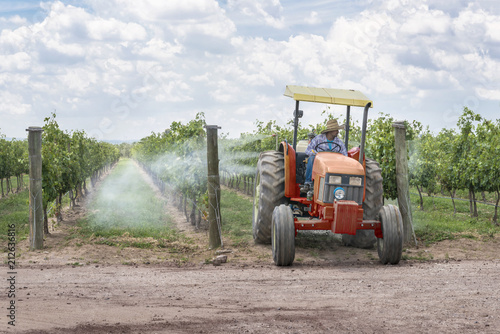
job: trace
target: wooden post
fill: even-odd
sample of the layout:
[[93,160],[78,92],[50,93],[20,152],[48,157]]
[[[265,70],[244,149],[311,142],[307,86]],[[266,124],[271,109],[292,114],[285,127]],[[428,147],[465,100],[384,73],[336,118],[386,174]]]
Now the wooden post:
[[409,183],[408,174],[408,167],[406,143],[406,133],[405,126],[403,121],[398,121],[393,123],[393,127],[395,128],[395,141],[396,163],[396,177],[397,181],[398,203],[401,214],[403,219],[404,239],[403,238],[405,244],[410,242],[414,239],[416,245],[416,240],[413,228],[412,219],[412,215],[410,205]]
[[208,210],[209,216],[209,245],[210,249],[214,249],[223,246],[221,236],[221,226],[220,203],[220,185],[219,170],[218,147],[217,129],[221,128],[215,125],[206,125],[205,127],[207,131],[207,154],[208,184],[208,196],[209,206]]
[[29,236],[30,250],[37,250],[43,248],[43,234],[44,222],[42,189],[42,168],[41,145],[42,141],[41,137],[43,130],[41,127],[30,127],[25,131],[28,131],[29,159],[29,210],[30,234]]

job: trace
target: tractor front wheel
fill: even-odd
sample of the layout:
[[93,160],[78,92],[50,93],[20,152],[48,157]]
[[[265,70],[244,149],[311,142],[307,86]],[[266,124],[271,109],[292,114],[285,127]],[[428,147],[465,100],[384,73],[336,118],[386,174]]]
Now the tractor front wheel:
[[256,243],[267,244],[271,244],[271,223],[273,211],[275,207],[287,202],[285,195],[285,184],[284,161],[283,153],[275,151],[262,152],[258,161],[254,187],[253,218],[252,220],[253,236]]
[[382,227],[383,238],[377,239],[377,249],[380,260],[382,264],[398,264],[402,256],[403,240],[403,228],[402,217],[398,208],[393,205],[389,205],[382,207],[379,214]]
[[272,253],[274,262],[278,266],[289,266],[293,263],[295,255],[295,234],[294,219],[292,211],[289,206],[282,204],[274,209],[272,217]]

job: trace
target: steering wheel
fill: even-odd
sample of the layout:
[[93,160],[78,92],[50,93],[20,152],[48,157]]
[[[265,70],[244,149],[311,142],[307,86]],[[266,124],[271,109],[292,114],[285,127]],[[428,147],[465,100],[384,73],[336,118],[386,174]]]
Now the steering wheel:
[[326,141],[317,144],[314,149],[314,151],[319,152],[318,150],[322,144],[332,144],[332,147],[327,149],[321,148],[321,151],[325,151],[332,152],[340,153],[342,149],[340,145],[339,144],[335,142],[330,142]]

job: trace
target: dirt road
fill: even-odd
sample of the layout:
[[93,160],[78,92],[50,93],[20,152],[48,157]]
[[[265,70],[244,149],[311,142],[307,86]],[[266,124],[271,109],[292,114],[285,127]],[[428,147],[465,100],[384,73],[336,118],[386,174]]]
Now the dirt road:
[[191,237],[190,253],[171,254],[164,249],[121,248],[79,240],[73,232],[77,220],[86,213],[84,206],[66,212],[64,222],[56,226],[45,239],[44,250],[29,252],[26,240],[18,244],[19,259],[15,277],[15,327],[8,325],[7,308],[12,298],[7,297],[9,286],[7,268],[4,263],[0,270],[3,282],[0,302],[4,315],[0,324],[0,332],[41,334],[64,333],[366,333],[498,333],[500,328],[500,275],[499,237],[483,240],[459,239],[416,249],[405,249],[406,259],[396,266],[386,266],[379,264],[375,250],[365,250],[343,247],[338,239],[326,236],[321,239],[321,247],[310,248],[307,236],[298,235],[296,261],[292,267],[278,268],[272,264],[270,246],[252,245],[228,252],[228,263],[218,266],[206,263],[215,253],[207,248],[207,238],[203,231],[196,231],[171,207],[167,208],[182,231]]
[[38,333],[276,333],[498,333],[500,326],[500,261],[452,261],[446,262],[404,264],[397,266],[385,266],[367,263],[343,265],[298,265],[288,268],[279,268],[272,265],[247,266],[243,265],[208,266],[184,268],[173,268],[154,266],[104,266],[100,265],[77,267],[60,266],[23,268],[18,270],[18,315],[15,330],[7,328],[5,320],[2,326],[8,332]]

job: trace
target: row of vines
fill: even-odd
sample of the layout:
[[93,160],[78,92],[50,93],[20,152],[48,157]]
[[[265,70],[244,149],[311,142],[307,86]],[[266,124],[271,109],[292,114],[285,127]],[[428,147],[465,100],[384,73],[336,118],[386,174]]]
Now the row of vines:
[[[74,131],[70,132],[61,130],[57,122],[55,113],[50,117],[45,118],[42,135],[42,184],[44,219],[44,233],[49,233],[47,216],[48,206],[55,202],[57,219],[61,220],[61,204],[63,195],[68,194],[70,199],[70,205],[75,205],[77,199],[85,197],[88,193],[87,185],[88,179],[93,187],[101,174],[111,167],[120,157],[120,150],[112,144],[98,141],[93,138],[88,137],[84,131]],[[13,176],[17,177],[17,186],[19,191],[23,184],[22,175],[29,172],[28,144],[26,140],[6,140],[3,136],[0,140],[0,175],[3,190],[3,180],[6,179],[7,193],[11,190],[9,178]]]
[[410,172],[410,183],[417,189],[420,199],[420,208],[423,209],[424,203],[421,195],[425,192],[430,196],[439,192],[449,195],[452,200],[455,214],[456,213],[455,198],[457,192],[468,193],[470,213],[472,217],[478,217],[478,210],[477,205],[479,193],[486,202],[485,193],[493,194],[495,208],[492,220],[498,225],[498,207],[500,199],[500,120],[493,121],[485,119],[468,108],[465,108],[457,123],[457,129],[443,129],[438,134],[434,134],[427,130],[420,132],[418,140],[411,143],[409,168]]
[[200,209],[207,200],[206,195],[207,191],[206,142],[204,113],[198,113],[196,117],[185,125],[180,122],[173,122],[168,130],[158,133],[153,133],[134,144],[131,150],[132,157],[148,172],[163,194],[174,200],[179,209],[183,211],[188,221],[199,227],[206,210]]
[[[0,179],[1,197],[5,197],[10,193],[19,192],[24,186],[23,174],[28,174],[28,145],[26,140],[6,140],[4,135],[0,134]],[[16,177],[16,187],[14,188],[11,178]]]
[[42,173],[43,205],[45,221],[44,226],[44,232],[48,234],[47,211],[48,204],[56,200],[56,217],[61,220],[60,205],[63,194],[69,193],[70,205],[75,205],[76,200],[85,197],[88,193],[86,180],[90,179],[92,188],[100,176],[115,164],[120,157],[120,150],[110,143],[100,142],[93,138],[88,137],[84,131],[77,130],[69,132],[61,130],[57,122],[55,113],[50,117],[45,118],[42,136]]

